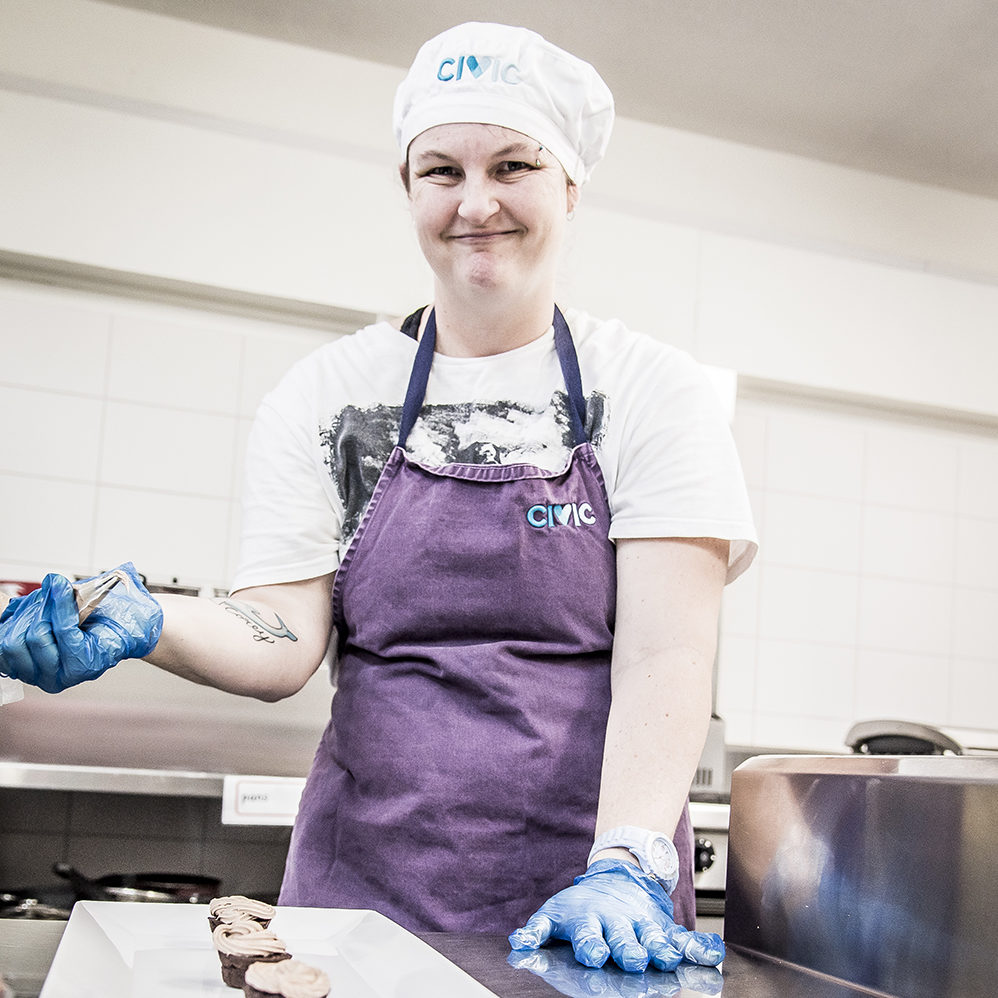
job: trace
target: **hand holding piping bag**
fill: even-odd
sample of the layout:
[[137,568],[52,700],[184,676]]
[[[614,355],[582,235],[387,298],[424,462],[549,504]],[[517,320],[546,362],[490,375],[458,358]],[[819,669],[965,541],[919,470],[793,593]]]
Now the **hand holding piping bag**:
[[[0,672],[0,706],[23,699],[23,685],[17,680],[11,679]],[[10,595],[0,591],[0,619],[11,599]]]
[[74,586],[64,575],[48,574],[38,590],[10,602],[0,617],[0,673],[53,694],[98,676],[124,659],[145,657],[154,649],[162,629],[162,609],[146,590],[130,562],[109,573]]

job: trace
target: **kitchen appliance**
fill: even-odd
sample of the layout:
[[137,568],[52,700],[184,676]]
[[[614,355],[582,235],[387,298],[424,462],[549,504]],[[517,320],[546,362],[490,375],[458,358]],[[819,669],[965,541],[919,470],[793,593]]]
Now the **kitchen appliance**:
[[846,744],[854,753],[877,755],[937,755],[947,753],[963,755],[965,750],[961,744],[938,729],[931,726],[914,722],[894,720],[874,720],[856,723],[846,735]]
[[732,773],[724,937],[730,951],[786,962],[816,974],[897,998],[994,998],[998,970],[998,860],[998,758],[924,752],[916,755],[760,756],[747,760]]
[[17,891],[0,891],[0,919],[23,919],[65,921],[70,917],[72,900],[68,891],[61,892],[57,897],[38,888],[27,888]]
[[887,754],[909,755],[914,754],[946,754],[998,758],[998,731],[951,726],[935,726],[919,722],[891,719],[877,719],[856,723],[846,735],[846,744],[853,752],[872,755]]
[[65,882],[59,884],[12,889],[0,891],[0,918],[67,920],[75,903],[84,900],[157,903],[184,903],[205,904],[220,893],[221,879],[211,876],[165,873],[114,873],[91,879],[69,864],[56,862],[52,868],[54,874]]
[[721,931],[724,908],[725,874],[727,849],[730,779],[724,721],[716,714],[712,714],[706,740],[691,788],[690,797],[690,814],[694,832],[694,883],[698,927],[703,931]]
[[711,717],[706,740],[690,791],[690,813],[694,834],[694,885],[696,900],[697,927],[703,931],[721,931],[724,909],[725,876],[730,782],[724,721],[715,713]]
[[704,747],[695,774],[691,789],[691,798],[698,801],[713,801],[727,803],[730,784],[727,763],[725,725],[723,719],[716,714],[712,714]]
[[690,801],[690,814],[694,831],[694,884],[696,904],[697,928],[702,931],[722,932],[725,903],[725,885],[728,847],[729,803]]
[[109,874],[96,879],[89,879],[69,863],[56,862],[52,869],[56,875],[69,881],[78,900],[126,901],[168,903],[207,903],[218,895],[221,882],[218,878],[200,875],[148,872],[128,874]]

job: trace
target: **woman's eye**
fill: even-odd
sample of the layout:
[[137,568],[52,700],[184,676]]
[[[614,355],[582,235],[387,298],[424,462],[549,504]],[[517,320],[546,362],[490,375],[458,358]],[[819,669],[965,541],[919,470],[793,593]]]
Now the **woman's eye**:
[[508,174],[520,172],[533,169],[531,165],[522,161],[507,161],[501,164],[500,172]]
[[446,165],[431,167],[424,170],[419,173],[419,177],[426,177],[449,178],[456,176],[456,171],[452,166]]

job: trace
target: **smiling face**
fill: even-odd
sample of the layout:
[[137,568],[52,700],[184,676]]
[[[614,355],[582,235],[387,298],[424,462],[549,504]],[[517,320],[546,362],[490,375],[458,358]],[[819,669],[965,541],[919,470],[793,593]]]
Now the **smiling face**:
[[579,189],[569,184],[561,164],[535,140],[507,128],[485,124],[457,123],[436,126],[418,135],[410,145],[408,157],[408,187],[411,210],[421,248],[436,277],[438,294],[462,299],[482,295],[553,296],[557,258],[567,214],[576,204]]

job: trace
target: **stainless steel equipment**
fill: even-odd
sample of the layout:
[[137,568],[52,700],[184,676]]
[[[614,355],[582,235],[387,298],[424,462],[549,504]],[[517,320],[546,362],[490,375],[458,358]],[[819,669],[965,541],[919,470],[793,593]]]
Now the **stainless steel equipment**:
[[965,755],[963,746],[937,728],[920,723],[896,720],[873,720],[856,723],[846,735],[846,745],[854,752],[862,754],[883,755],[939,755],[949,753],[956,755]]
[[691,788],[691,795],[694,800],[727,802],[730,785],[729,775],[727,767],[727,752],[724,720],[715,714],[710,719],[706,741],[696,770]]
[[876,719],[858,722],[847,733],[845,743],[854,752],[866,754],[888,754],[899,755],[922,754],[948,754],[981,756],[998,758],[998,731],[949,726],[945,727],[898,719]]
[[857,755],[840,757],[758,756],[737,767],[732,778],[725,916],[725,942],[736,951],[788,962],[833,978],[900,998],[993,998],[998,985],[998,759],[957,755]]
[[694,885],[696,897],[697,928],[702,931],[714,931],[722,934],[725,905],[725,882],[728,846],[729,805],[724,803],[692,801],[690,805],[690,812],[694,830]]
[[724,720],[712,713],[707,737],[691,788],[690,813],[694,831],[694,884],[696,895],[697,927],[703,931],[721,932],[723,927],[730,779]]

